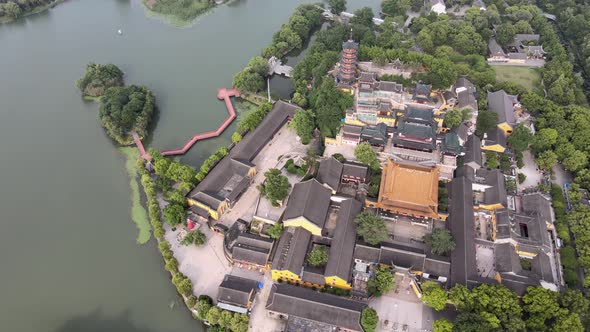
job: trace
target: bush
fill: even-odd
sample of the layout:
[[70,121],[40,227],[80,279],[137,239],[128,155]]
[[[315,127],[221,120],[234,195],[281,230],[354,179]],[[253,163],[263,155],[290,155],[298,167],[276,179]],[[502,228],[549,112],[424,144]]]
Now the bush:
[[341,154],[339,153],[335,153],[337,154],[333,154],[332,157],[339,161],[343,163],[347,161],[345,157]]
[[526,175],[522,173],[518,173],[518,183],[520,184],[524,183],[526,179]]
[[365,332],[371,332],[375,331],[376,328],[379,321],[379,318],[376,311],[370,307],[365,307],[367,308],[364,308],[361,314],[361,325],[364,331]]

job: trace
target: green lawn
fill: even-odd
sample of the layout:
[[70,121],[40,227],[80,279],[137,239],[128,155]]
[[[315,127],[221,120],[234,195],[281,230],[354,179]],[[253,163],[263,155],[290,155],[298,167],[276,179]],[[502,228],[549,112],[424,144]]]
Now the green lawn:
[[520,66],[510,66],[494,65],[493,67],[496,72],[496,78],[498,82],[503,82],[508,81],[522,86],[528,90],[535,92],[540,89],[541,77],[538,68],[532,68]]

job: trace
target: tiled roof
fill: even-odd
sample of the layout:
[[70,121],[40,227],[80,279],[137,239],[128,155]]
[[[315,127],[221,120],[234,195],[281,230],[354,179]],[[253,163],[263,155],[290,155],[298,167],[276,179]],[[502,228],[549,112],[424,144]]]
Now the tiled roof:
[[362,331],[360,324],[360,318],[362,310],[366,307],[366,304],[329,294],[317,292],[306,288],[283,284],[274,284],[266,305],[267,310],[318,322],[326,323],[338,327],[353,331]]
[[312,179],[307,181],[295,184],[289,198],[284,215],[283,220],[287,220],[304,216],[309,221],[321,228],[324,226],[325,220],[330,204],[331,190],[325,187],[316,180]]
[[345,281],[349,280],[351,271],[356,238],[356,226],[355,219],[362,209],[362,203],[354,199],[349,199],[342,202],[337,217],[337,222],[330,248],[328,264],[326,265],[325,276],[337,276]]

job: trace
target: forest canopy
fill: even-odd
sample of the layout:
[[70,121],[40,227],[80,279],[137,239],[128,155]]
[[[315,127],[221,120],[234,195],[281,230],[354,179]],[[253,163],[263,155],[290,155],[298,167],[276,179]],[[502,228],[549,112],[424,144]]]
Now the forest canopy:
[[105,94],[101,99],[101,104],[99,114],[99,118],[103,127],[107,130],[108,134],[119,143],[124,145],[128,145],[134,143],[131,134],[135,130],[141,139],[147,136],[147,130],[153,115],[155,108],[155,98],[152,92],[145,87],[132,85],[125,87],[114,87],[107,89]]
[[122,71],[114,64],[106,64],[106,65],[90,63],[86,67],[86,71],[83,77],[76,82],[76,86],[81,90],[83,96],[98,97],[104,95],[107,89],[111,87],[119,87],[124,85],[123,77],[124,75]]

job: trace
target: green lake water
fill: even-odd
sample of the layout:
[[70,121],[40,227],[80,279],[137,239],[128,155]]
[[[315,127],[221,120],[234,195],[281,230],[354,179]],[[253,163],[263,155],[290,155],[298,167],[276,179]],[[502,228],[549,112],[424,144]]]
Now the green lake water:
[[[0,330],[14,332],[99,332],[203,331],[179,301],[153,240],[144,246],[136,244],[138,230],[131,220],[131,193],[123,156],[106,136],[97,121],[97,104],[81,100],[74,83],[83,73],[87,62],[114,63],[124,70],[127,84],[144,84],[154,91],[160,113],[150,145],[160,149],[177,148],[194,133],[216,128],[226,115],[224,104],[216,99],[216,88],[231,86],[231,77],[264,47],[297,5],[306,1],[290,0],[239,0],[201,17],[190,27],[181,29],[167,25],[159,19],[146,17],[140,0],[70,0],[47,12],[0,26],[0,235]],[[182,160],[196,166],[221,144],[229,142],[233,125],[221,138],[198,143]],[[380,0],[348,0],[351,10],[367,5],[377,10]]]

